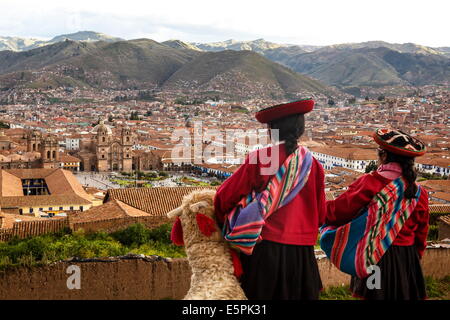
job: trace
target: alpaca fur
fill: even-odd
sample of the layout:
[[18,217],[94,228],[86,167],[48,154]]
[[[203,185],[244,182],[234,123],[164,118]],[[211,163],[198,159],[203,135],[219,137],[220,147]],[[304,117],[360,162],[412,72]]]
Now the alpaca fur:
[[247,299],[237,279],[234,274],[234,269],[228,243],[222,238],[221,231],[214,222],[214,230],[210,236],[204,235],[199,229],[196,218],[197,213],[203,214],[215,221],[214,209],[213,202],[215,191],[211,190],[199,190],[191,193],[185,196],[180,207],[167,214],[169,218],[179,216],[181,223],[183,234],[183,239],[189,263],[192,270],[192,274],[190,288],[183,300],[245,300]]

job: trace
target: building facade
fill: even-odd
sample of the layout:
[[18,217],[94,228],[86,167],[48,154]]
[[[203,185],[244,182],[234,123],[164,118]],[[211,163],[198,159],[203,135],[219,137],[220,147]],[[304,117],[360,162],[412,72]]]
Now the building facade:
[[79,152],[75,155],[82,160],[81,166],[83,171],[96,171],[100,172],[117,171],[121,171],[128,172],[133,170],[133,155],[132,148],[134,143],[134,139],[131,131],[129,127],[124,127],[122,128],[119,136],[114,136],[111,128],[100,121],[101,122],[90,131],[94,134],[92,140],[83,141]]

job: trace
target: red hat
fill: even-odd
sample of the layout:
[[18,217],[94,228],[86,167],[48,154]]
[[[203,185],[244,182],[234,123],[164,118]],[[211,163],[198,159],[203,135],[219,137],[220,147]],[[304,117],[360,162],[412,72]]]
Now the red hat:
[[419,140],[399,130],[385,129],[378,129],[373,135],[375,142],[383,149],[396,154],[409,157],[415,157],[424,155],[426,152],[426,148],[424,144]]
[[278,119],[286,117],[295,114],[302,114],[307,113],[313,110],[314,105],[314,101],[311,99],[304,99],[306,100],[301,100],[288,103],[282,104],[277,105],[263,109],[256,113],[256,118],[259,122],[264,123],[268,123]]

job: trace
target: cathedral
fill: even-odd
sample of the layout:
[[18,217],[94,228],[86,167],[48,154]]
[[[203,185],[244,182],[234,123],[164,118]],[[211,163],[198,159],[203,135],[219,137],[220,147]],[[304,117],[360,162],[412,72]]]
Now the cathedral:
[[51,135],[47,136],[43,136],[39,131],[32,131],[27,137],[27,152],[32,153],[36,152],[40,153],[40,168],[45,168],[50,169],[59,168],[59,155],[60,157],[58,141],[56,137]]
[[26,142],[26,152],[16,150],[17,144],[7,137],[2,130],[0,134],[0,161],[1,169],[13,169],[36,168],[45,168],[49,169],[60,168],[60,155],[58,141],[55,136],[45,135],[38,131],[32,131],[22,137]]
[[98,125],[93,128],[91,132],[94,136],[89,140],[83,140],[80,147],[80,151],[74,155],[82,160],[82,171],[96,171],[100,172],[115,171],[121,171],[128,172],[133,170],[133,153],[132,148],[134,141],[132,133],[129,127],[123,127],[121,130],[120,136],[114,136],[111,128],[104,123],[104,121],[100,121]]

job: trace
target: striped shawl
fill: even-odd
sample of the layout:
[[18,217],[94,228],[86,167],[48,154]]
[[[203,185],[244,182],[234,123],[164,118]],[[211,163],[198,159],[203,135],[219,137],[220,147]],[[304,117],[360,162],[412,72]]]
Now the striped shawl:
[[284,162],[269,182],[265,189],[260,193],[253,192],[247,196],[242,198],[236,207],[227,215],[223,229],[223,236],[235,248],[248,255],[252,254],[254,246],[261,238],[261,232],[267,218],[278,209],[287,204],[297,195],[307,182],[311,168],[312,160],[312,155],[306,147],[299,146]]
[[342,271],[351,275],[357,276],[362,279],[370,275],[368,268],[372,265],[376,265],[393,242],[403,226],[415,208],[421,192],[421,187],[419,186],[414,199],[405,199],[403,196],[406,184],[406,182],[403,177],[399,177],[384,187],[372,200],[362,214],[348,223],[338,227],[325,225],[320,228],[320,244],[322,249],[334,265]]

